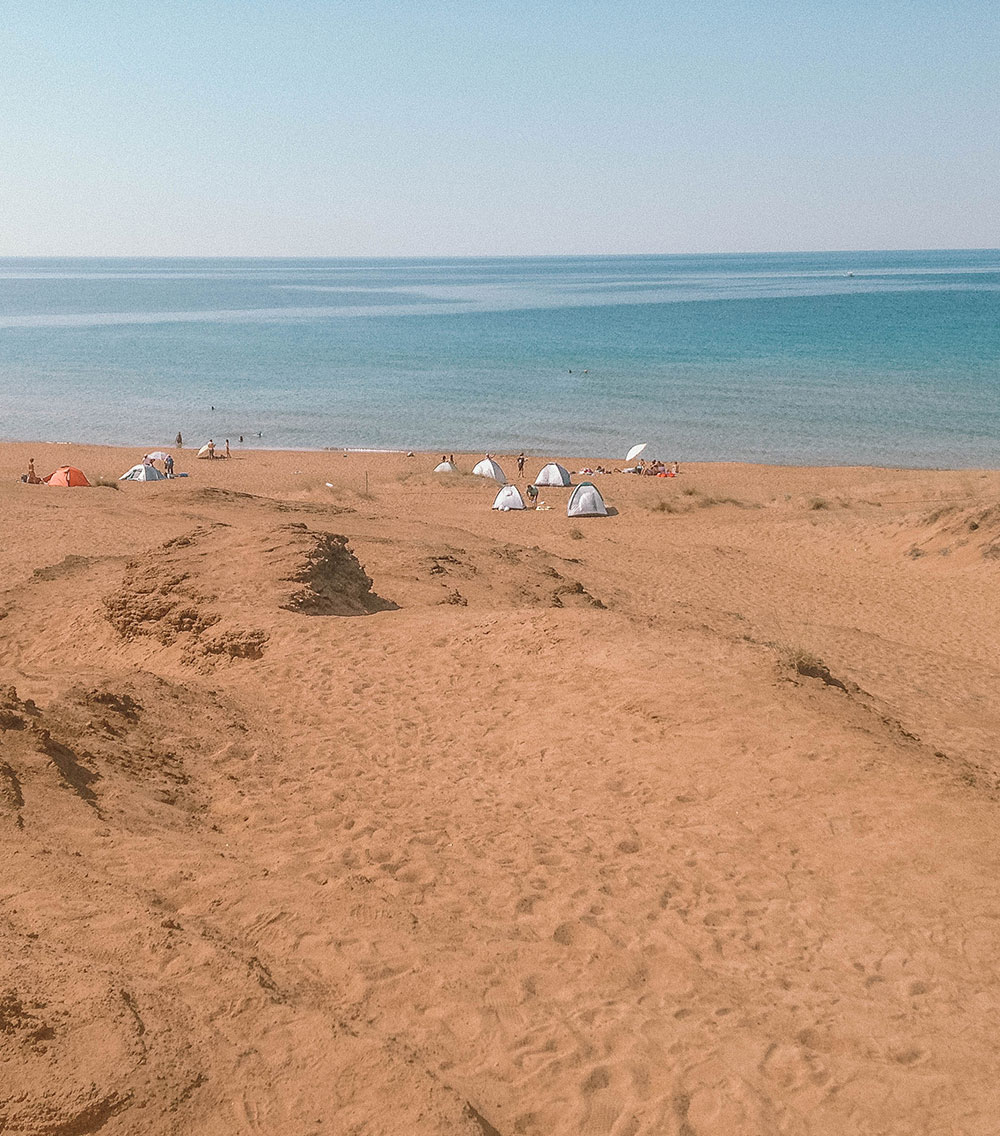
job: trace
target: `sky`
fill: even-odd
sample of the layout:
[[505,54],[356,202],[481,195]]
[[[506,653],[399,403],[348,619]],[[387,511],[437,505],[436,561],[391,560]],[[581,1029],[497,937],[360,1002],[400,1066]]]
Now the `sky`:
[[344,0],[0,0],[0,256],[471,256],[997,247],[1000,197],[1000,8],[993,0],[682,0],[503,0]]

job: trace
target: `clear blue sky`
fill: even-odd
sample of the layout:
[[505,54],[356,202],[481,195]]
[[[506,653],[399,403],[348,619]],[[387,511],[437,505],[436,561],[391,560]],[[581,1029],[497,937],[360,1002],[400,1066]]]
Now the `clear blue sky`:
[[705,0],[663,1],[281,0],[1,0],[0,5],[0,255],[460,255],[964,247],[996,247],[1000,204],[1000,6],[993,0]]

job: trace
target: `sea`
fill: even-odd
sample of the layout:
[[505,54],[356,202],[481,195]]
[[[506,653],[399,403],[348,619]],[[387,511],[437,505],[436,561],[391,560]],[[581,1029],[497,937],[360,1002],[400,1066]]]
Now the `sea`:
[[180,432],[189,446],[212,439],[248,448],[527,452],[620,460],[631,445],[648,441],[647,455],[667,460],[995,468],[1000,457],[1000,251],[969,250],[768,254],[436,259],[0,259],[0,439],[162,446]]

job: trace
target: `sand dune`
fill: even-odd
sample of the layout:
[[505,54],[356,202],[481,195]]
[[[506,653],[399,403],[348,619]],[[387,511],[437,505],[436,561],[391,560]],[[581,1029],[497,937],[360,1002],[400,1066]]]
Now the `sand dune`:
[[105,1134],[658,1134],[995,1133],[999,931],[996,907],[1000,618],[992,597],[1000,570],[1000,473],[691,465],[676,479],[598,478],[616,517],[568,520],[562,488],[542,491],[551,511],[491,512],[494,485],[466,474],[433,476],[434,456],[264,453],[193,463],[186,481],[60,490],[17,483],[30,452],[41,472],[70,460],[94,476],[121,473],[137,455],[101,448],[4,445],[0,459],[0,1131],[18,1136]]

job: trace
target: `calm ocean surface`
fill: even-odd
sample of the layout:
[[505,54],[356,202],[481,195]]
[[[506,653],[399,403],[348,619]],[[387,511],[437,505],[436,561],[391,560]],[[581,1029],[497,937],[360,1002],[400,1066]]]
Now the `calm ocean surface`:
[[651,441],[650,453],[665,459],[990,467],[1000,464],[1000,253],[994,251],[448,260],[0,259],[0,438],[141,445],[169,443],[179,429],[191,445],[211,437],[277,448],[351,447],[514,451],[619,458],[633,441]]

